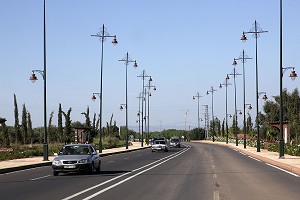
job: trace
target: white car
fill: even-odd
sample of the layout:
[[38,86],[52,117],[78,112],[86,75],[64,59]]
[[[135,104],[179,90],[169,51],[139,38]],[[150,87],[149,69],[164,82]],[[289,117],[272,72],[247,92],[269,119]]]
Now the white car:
[[155,140],[153,144],[152,145],[151,150],[152,148],[152,152],[156,151],[160,151],[162,150],[166,152],[168,151],[168,149],[167,142],[164,140]]

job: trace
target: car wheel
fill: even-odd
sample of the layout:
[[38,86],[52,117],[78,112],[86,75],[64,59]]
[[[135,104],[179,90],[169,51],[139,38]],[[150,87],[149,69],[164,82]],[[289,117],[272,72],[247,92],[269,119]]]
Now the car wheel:
[[100,160],[97,168],[96,167],[96,172],[99,173],[100,173],[101,169],[101,162]]
[[88,170],[88,173],[91,174],[94,172],[94,163],[91,163],[91,164]]
[[57,171],[53,171],[53,176],[58,176],[58,172]]

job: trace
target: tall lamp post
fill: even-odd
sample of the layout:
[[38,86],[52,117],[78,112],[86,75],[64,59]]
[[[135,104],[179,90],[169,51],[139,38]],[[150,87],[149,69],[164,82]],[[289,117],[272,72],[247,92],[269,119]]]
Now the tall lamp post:
[[[145,86],[144,82],[145,78],[150,77],[151,79],[151,76],[148,76],[145,71],[146,70],[143,70],[141,75],[140,75],[136,77],[141,77],[143,81],[142,94],[142,107],[141,111],[142,109],[141,115],[142,113],[142,125],[141,130],[142,128],[141,132],[142,130],[141,139],[141,147],[143,147],[144,133],[143,124],[144,124],[143,120],[144,121],[145,118],[146,120],[146,115],[144,118],[144,113],[143,108],[144,108],[143,106],[145,99],[146,92],[143,90],[146,89]],[[145,122],[145,126],[146,128],[146,124]]]
[[234,90],[235,96],[234,94],[235,98],[234,104],[235,106],[235,116],[234,114],[236,124],[235,125],[234,129],[236,140],[236,146],[238,146],[238,142],[237,131],[237,112],[236,97],[236,76],[238,75],[242,75],[238,73],[237,74],[236,69],[234,65],[234,72],[230,74],[227,75],[228,80],[229,79],[229,75],[233,76],[234,78]]
[[[246,34],[247,34],[251,33],[255,39],[256,43],[256,96],[258,93],[258,60],[257,55],[258,57],[257,39],[260,35],[261,33],[265,33],[269,31],[263,31],[262,29],[256,21],[255,19],[255,21],[252,28],[249,32],[243,32],[241,39],[242,41],[246,41],[247,39]],[[256,98],[256,111],[257,117],[256,117],[257,135],[257,152],[260,152],[260,137],[259,130],[258,113],[258,98]]]
[[198,91],[197,94],[198,95],[193,96],[193,100],[195,100],[197,97],[198,103],[198,120],[197,118],[198,125],[198,129],[200,129],[200,118],[199,105],[199,101],[200,97],[202,97],[199,93]]
[[32,76],[31,74],[30,79],[33,83],[37,80],[38,80],[34,72],[37,72],[41,74],[43,78],[44,82],[44,134],[43,151],[43,159],[44,161],[48,161],[48,152],[47,127],[47,114],[46,91],[46,82],[47,84],[46,77],[47,77],[46,74],[46,0],[44,0],[44,70],[32,70]]
[[112,44],[115,45],[118,43],[116,39],[116,35],[112,36],[110,36],[107,32],[105,27],[104,24],[103,25],[99,32],[95,35],[90,35],[93,37],[97,37],[100,39],[101,43],[101,64],[100,81],[100,119],[99,136],[99,153],[102,153],[102,99],[103,101],[102,95],[103,97],[103,90],[102,92],[103,86],[103,45],[105,40],[106,42],[106,38],[111,37],[113,37]]
[[128,73],[127,71],[128,65],[130,62],[134,63],[133,67],[136,68],[138,67],[136,60],[133,61],[129,56],[128,52],[127,52],[124,58],[120,60],[117,61],[121,61],[125,63],[126,67],[126,96],[125,94],[126,98],[126,104],[125,102],[126,106],[126,149],[128,149],[128,86],[127,81]]
[[227,77],[225,79],[225,83],[220,83],[219,87],[221,90],[222,86],[225,86],[226,88],[226,100],[225,105],[226,103],[225,107],[226,117],[226,144],[228,144],[228,112],[227,114],[228,110],[228,100],[227,100],[228,98],[227,93],[227,89],[228,85],[232,85],[229,83],[228,84],[228,80],[229,78],[227,74]]
[[214,90],[213,86],[211,86],[211,90],[208,90],[206,94],[208,95],[210,92],[212,95],[212,121],[213,125],[212,123],[213,128],[212,126],[213,131],[212,133],[213,139],[213,143],[215,140],[214,136],[215,134],[215,122],[213,121],[215,121],[214,117],[213,108],[213,95],[215,91],[216,91],[218,90]]
[[[237,64],[236,60],[241,60],[241,61],[243,64],[243,104],[245,105],[245,98],[246,93],[245,84],[245,68],[244,66],[245,62],[249,59],[253,59],[247,56],[249,55],[245,54],[245,51],[243,50],[240,56],[238,57],[240,58],[234,58],[233,65],[236,66]],[[244,148],[246,148],[246,119],[245,110],[245,106],[244,107],[244,112],[243,110],[244,115],[243,122],[244,141]]]
[[148,93],[147,91],[148,97],[148,102],[147,107],[148,111],[147,115],[148,114],[147,128],[148,134],[147,132],[147,137],[146,141],[147,145],[149,145],[149,141],[150,129],[150,96],[152,96],[150,91],[152,87],[155,92],[156,90],[156,86],[152,85],[151,84],[152,80],[151,75],[148,81],[148,86],[146,86],[148,89]]

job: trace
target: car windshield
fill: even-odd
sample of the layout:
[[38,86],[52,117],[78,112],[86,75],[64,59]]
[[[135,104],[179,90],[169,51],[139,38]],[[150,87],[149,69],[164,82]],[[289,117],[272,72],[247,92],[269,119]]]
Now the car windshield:
[[165,141],[155,141],[155,144],[166,144]]
[[179,142],[179,139],[171,139],[171,142]]
[[91,152],[88,146],[82,145],[71,145],[67,146],[64,146],[61,150],[59,154],[66,155],[86,155],[91,154]]

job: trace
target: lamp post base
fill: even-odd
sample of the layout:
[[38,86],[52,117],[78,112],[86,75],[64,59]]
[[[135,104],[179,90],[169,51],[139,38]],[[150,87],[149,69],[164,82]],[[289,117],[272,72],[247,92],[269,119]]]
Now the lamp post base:
[[49,161],[48,156],[48,143],[43,143],[43,161]]

